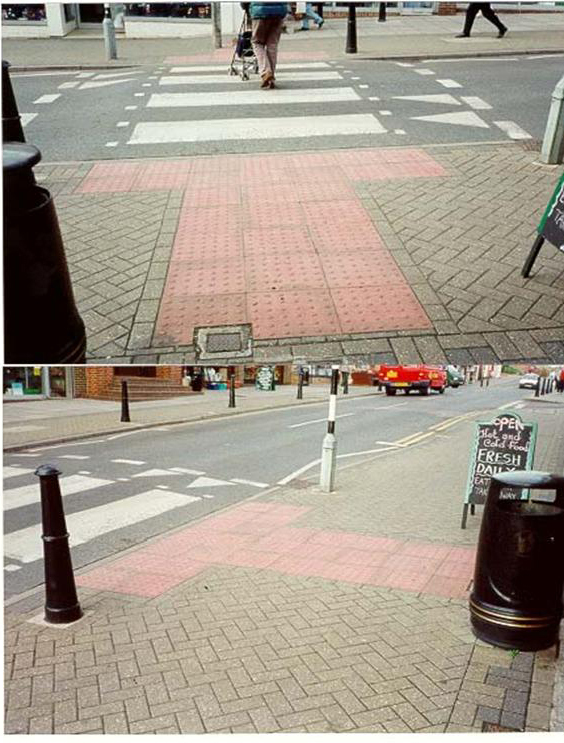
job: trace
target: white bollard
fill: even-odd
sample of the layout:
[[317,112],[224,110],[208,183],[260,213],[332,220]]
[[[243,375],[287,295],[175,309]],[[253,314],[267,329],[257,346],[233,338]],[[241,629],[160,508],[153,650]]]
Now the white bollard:
[[564,76],[556,85],[552,94],[552,98],[544,137],[542,147],[540,160],[547,164],[555,164],[562,163],[564,158]]
[[337,398],[339,375],[339,366],[333,366],[332,371],[328,421],[328,429],[323,441],[322,450],[320,481],[320,487],[325,492],[332,492],[334,487],[336,468],[336,460],[337,444],[335,436],[336,402]]
[[108,60],[117,59],[117,49],[114,22],[111,17],[111,10],[109,5],[105,4],[104,12],[105,16],[102,23],[102,28],[106,53],[106,57]]

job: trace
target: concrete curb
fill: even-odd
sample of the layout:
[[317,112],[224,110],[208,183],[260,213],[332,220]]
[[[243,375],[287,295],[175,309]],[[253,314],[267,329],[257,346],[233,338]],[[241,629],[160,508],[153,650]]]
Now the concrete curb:
[[[432,57],[434,59],[455,59],[524,56],[543,54],[555,54],[564,53],[564,47],[558,49],[548,48],[520,50],[451,52],[439,52],[395,54],[376,54],[369,52],[352,55],[341,52],[337,53],[347,58],[365,61],[401,61],[410,60],[415,61]],[[96,64],[40,65],[10,65],[10,73],[41,71],[73,71],[119,69],[131,69],[139,67],[149,67],[162,63],[131,62],[133,63],[115,64],[106,63]]]
[[[5,454],[35,447],[49,446],[118,433],[123,433],[142,430],[146,430],[162,426],[179,425],[189,423],[197,423],[202,421],[217,420],[237,416],[254,414],[274,410],[282,410],[296,407],[309,406],[317,404],[326,404],[327,400],[309,400],[286,404],[252,410],[240,410],[230,413],[221,413],[210,415],[202,415],[192,418],[135,425],[126,428],[120,427],[94,432],[64,436],[57,438],[32,442],[24,444],[10,445],[2,449]],[[359,393],[350,397],[368,397],[375,393]]]

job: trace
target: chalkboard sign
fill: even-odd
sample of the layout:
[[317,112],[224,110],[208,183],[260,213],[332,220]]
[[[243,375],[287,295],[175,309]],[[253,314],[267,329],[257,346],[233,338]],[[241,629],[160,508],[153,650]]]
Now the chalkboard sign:
[[271,367],[265,367],[267,366],[258,368],[256,375],[255,384],[257,389],[265,391],[270,391],[274,389],[274,369]]
[[[526,423],[514,412],[503,412],[490,422],[477,422],[469,469],[462,521],[462,528],[466,527],[466,519],[469,504],[473,514],[475,505],[485,503],[492,475],[504,472],[531,469],[533,462],[537,428],[537,423]],[[504,488],[501,496],[505,498],[518,498],[528,496],[519,489]]]
[[553,245],[559,250],[564,252],[564,175],[562,175],[550,200],[546,208],[540,223],[537,229],[538,235],[533,245],[522,270],[522,277],[528,278],[533,265],[545,239]]

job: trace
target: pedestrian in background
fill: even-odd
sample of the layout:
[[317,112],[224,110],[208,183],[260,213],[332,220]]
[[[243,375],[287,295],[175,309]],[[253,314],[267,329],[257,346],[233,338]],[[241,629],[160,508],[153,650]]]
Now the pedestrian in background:
[[302,24],[300,28],[296,29],[298,31],[309,31],[309,19],[311,18],[316,24],[319,30],[321,29],[324,23],[324,19],[314,11],[313,7],[313,3],[305,3],[305,8],[302,15]]
[[490,3],[474,2],[470,2],[467,6],[464,27],[462,33],[458,34],[456,38],[470,37],[472,27],[477,14],[481,11],[483,17],[495,25],[498,30],[498,38],[502,38],[507,33],[508,29],[500,20],[496,14],[492,9]]
[[285,18],[288,12],[288,4],[272,2],[251,2],[249,10],[252,21],[252,44],[258,62],[260,75],[262,79],[261,88],[275,88],[275,74],[279,42]]

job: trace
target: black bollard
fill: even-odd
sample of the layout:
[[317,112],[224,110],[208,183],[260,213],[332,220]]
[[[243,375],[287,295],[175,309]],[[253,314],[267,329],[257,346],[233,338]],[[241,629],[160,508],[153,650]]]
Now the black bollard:
[[275,368],[272,369],[271,386],[271,391],[275,391],[276,389],[275,369]]
[[386,3],[384,2],[380,2],[379,5],[379,13],[378,22],[386,22]]
[[2,116],[3,142],[26,142],[21,123],[21,118],[17,107],[17,103],[14,95],[9,72],[10,63],[4,60],[2,62]]
[[297,399],[303,399],[303,381],[304,377],[302,368],[300,369],[298,378]]
[[547,394],[546,393],[546,379],[544,376],[542,379],[541,395]]
[[348,395],[349,389],[348,383],[349,373],[348,371],[342,371],[342,381],[343,393],[344,395]]
[[347,30],[346,47],[345,53],[357,53],[357,40],[356,17],[356,3],[349,3],[348,12]]
[[128,388],[126,380],[122,380],[121,387],[121,422],[130,422],[130,416],[128,394]]
[[235,375],[231,374],[229,378],[229,401],[228,408],[236,408],[235,393]]
[[58,477],[61,473],[52,465],[42,465],[34,472],[40,479],[42,517],[45,582],[46,590],[45,621],[56,624],[73,622],[81,618],[83,614],[78,600],[74,578],[65,519]]
[[323,18],[324,2],[319,2],[317,3],[316,4],[316,11],[318,15],[322,18]]
[[86,339],[84,325],[78,313],[74,299],[58,222],[52,198],[47,190],[36,185],[32,168],[41,158],[41,151],[31,145],[11,142],[3,144],[4,270],[4,318],[5,364],[85,363]]
[[538,377],[535,389],[535,397],[539,397],[540,391],[540,377]]

